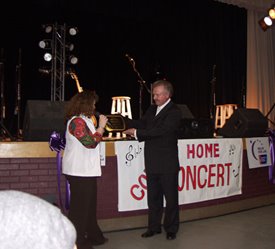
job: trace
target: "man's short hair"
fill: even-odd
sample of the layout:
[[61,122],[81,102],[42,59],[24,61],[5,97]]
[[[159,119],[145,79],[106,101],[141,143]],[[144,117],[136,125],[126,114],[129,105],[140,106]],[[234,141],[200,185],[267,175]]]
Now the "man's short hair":
[[168,92],[170,97],[172,97],[174,92],[172,83],[166,80],[159,80],[155,81],[152,85],[152,89],[153,89],[158,86],[164,86],[164,87],[167,91]]

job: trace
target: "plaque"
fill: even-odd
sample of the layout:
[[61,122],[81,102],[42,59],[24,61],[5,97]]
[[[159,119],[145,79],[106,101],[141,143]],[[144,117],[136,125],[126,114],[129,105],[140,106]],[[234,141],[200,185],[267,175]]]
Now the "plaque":
[[109,132],[121,132],[125,130],[126,128],[125,122],[123,116],[119,114],[108,114],[110,115],[105,115],[108,119],[108,121],[105,127],[105,129]]

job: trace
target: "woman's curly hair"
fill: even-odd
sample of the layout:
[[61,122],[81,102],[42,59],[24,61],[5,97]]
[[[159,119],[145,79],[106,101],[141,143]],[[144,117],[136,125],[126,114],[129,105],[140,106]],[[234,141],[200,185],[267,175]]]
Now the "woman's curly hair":
[[94,114],[95,110],[94,105],[98,102],[99,98],[95,91],[91,90],[85,90],[82,92],[78,93],[72,97],[68,103],[67,104],[65,110],[65,122],[66,122],[74,116],[83,115],[89,117],[90,117]]

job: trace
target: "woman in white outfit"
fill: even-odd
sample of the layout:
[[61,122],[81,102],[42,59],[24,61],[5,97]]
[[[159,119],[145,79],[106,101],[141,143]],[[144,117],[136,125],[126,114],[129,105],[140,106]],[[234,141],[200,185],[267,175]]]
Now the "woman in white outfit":
[[99,144],[102,139],[106,124],[108,120],[106,116],[102,115],[99,116],[98,125],[94,117],[95,111],[95,105],[99,98],[94,91],[86,90],[72,97],[66,108],[65,119],[67,124],[66,133],[66,145],[64,150],[64,154],[62,162],[62,172],[66,177],[70,185],[70,206],[68,216],[76,228],[77,234],[77,245],[78,249],[92,249],[92,245],[99,245],[107,242],[97,222],[97,178],[101,176],[100,155]]

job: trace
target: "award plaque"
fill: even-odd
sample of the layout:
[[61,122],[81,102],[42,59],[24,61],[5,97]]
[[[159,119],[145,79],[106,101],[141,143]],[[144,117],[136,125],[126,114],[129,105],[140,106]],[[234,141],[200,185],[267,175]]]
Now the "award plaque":
[[105,115],[108,119],[108,121],[105,128],[108,132],[121,132],[125,130],[126,128],[125,122],[123,116],[119,114],[108,114],[110,115]]

